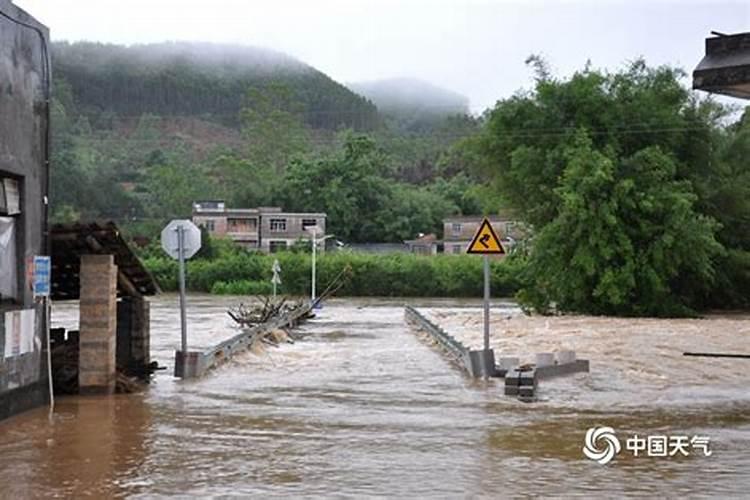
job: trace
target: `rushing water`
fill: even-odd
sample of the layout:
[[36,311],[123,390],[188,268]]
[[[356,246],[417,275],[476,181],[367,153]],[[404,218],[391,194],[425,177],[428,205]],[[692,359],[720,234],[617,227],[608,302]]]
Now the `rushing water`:
[[[747,361],[722,362],[686,359],[659,368],[653,378],[630,374],[653,324],[644,325],[642,333],[602,346],[602,339],[586,335],[574,345],[581,357],[592,356],[592,373],[542,383],[541,402],[528,405],[502,396],[502,381],[477,382],[466,378],[425,341],[405,326],[401,301],[369,300],[339,300],[328,303],[319,317],[300,328],[303,338],[292,345],[243,355],[198,381],[178,381],[171,376],[173,352],[179,343],[179,325],[174,296],[162,296],[152,302],[152,357],[171,370],[157,375],[149,391],[134,395],[60,398],[50,421],[46,409],[35,410],[0,423],[0,498],[56,497],[278,495],[298,496],[499,497],[522,495],[664,495],[706,494],[742,496],[750,490],[750,404]],[[621,457],[604,467],[584,458],[582,451],[585,431],[593,425],[610,425],[619,433],[709,435],[714,455],[677,458]],[[191,348],[204,347],[235,333],[224,311],[233,298],[192,297],[189,312]],[[477,303],[462,303],[463,309],[448,301],[410,301],[424,307],[456,329],[473,329]],[[55,310],[54,322],[75,327],[77,311],[74,305],[60,305]],[[664,320],[658,327],[670,333],[661,349],[668,350],[686,324]],[[492,313],[497,318],[514,317],[523,324],[514,307],[500,305]],[[513,346],[536,351],[516,334]],[[734,327],[746,332],[750,322],[740,319]]]

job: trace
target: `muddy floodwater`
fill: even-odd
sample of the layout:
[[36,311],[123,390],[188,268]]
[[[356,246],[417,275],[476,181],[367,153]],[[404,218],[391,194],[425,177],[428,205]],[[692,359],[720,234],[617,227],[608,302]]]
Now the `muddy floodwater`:
[[[152,300],[152,357],[170,369],[157,374],[149,391],[134,395],[59,398],[51,420],[46,409],[34,410],[0,423],[0,498],[70,497],[283,496],[498,497],[533,495],[569,496],[640,495],[671,497],[689,495],[745,496],[750,492],[750,361],[684,358],[682,350],[750,352],[750,317],[737,315],[712,316],[702,320],[637,320],[577,317],[525,318],[513,304],[498,302],[493,306],[493,347],[500,353],[531,359],[535,352],[575,348],[579,357],[591,359],[591,373],[541,382],[538,403],[527,404],[502,396],[502,380],[471,381],[455,368],[424,338],[410,330],[403,321],[403,303],[414,305],[470,345],[481,346],[480,303],[442,300],[335,300],[327,303],[318,317],[299,328],[302,338],[292,345],[242,355],[200,380],[183,382],[170,376],[180,336],[175,296],[167,295]],[[224,310],[239,298],[191,296],[189,315],[191,348],[206,347],[235,333]],[[626,453],[624,439],[635,435],[708,436],[712,453],[654,457]],[[608,425],[623,439],[623,452],[611,463],[601,466],[582,455],[587,428]],[[54,323],[76,327],[76,305],[56,305]]]

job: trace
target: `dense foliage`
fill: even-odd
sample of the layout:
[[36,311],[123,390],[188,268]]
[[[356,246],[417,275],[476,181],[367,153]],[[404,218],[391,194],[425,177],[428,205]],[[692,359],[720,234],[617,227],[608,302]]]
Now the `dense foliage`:
[[[482,258],[465,255],[418,256],[410,254],[373,255],[342,252],[320,254],[317,261],[317,273],[320,293],[347,265],[351,270],[351,277],[336,294],[342,296],[467,297],[482,297]],[[280,253],[268,255],[243,251],[220,242],[219,251],[211,258],[197,258],[187,263],[187,288],[196,291],[244,295],[270,292],[273,260],[279,259],[282,283],[279,287],[279,293],[294,295],[306,295],[310,293],[311,275],[311,257],[303,253]],[[491,263],[493,296],[511,297],[519,288],[520,263],[511,258]],[[176,290],[177,265],[175,261],[167,257],[156,247],[146,253],[144,262],[165,290]]]
[[482,172],[493,180],[499,191],[535,227],[536,235],[531,248],[523,298],[538,310],[557,309],[605,314],[662,315],[685,314],[712,306],[747,306],[750,283],[750,241],[746,238],[750,218],[748,153],[748,118],[726,130],[722,122],[728,111],[710,100],[700,100],[680,84],[681,71],[666,67],[649,68],[640,60],[614,75],[587,68],[566,80],[553,79],[540,59],[532,59],[538,70],[535,90],[499,102],[486,116],[486,128],[471,145],[480,156]]

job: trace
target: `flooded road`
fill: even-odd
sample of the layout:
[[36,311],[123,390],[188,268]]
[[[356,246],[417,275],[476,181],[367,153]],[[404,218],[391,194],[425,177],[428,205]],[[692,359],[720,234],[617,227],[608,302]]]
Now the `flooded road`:
[[[162,296],[152,302],[152,357],[171,370],[159,373],[149,391],[134,396],[60,398],[50,423],[46,409],[36,410],[0,423],[0,498],[111,496],[150,497],[234,495],[444,497],[482,496],[635,494],[674,496],[689,494],[743,496],[750,488],[750,366],[740,361],[684,360],[633,376],[630,356],[645,353],[646,341],[665,331],[663,351],[675,348],[685,324],[664,322],[634,328],[631,335],[605,346],[589,332],[546,341],[574,343],[580,357],[592,358],[592,373],[542,383],[542,402],[528,405],[502,396],[502,381],[477,382],[467,379],[404,323],[402,300],[339,300],[328,303],[318,318],[300,327],[303,338],[294,344],[241,356],[199,381],[182,382],[171,377],[174,350],[179,344],[178,314],[173,296]],[[711,437],[712,456],[656,458],[622,456],[605,467],[584,458],[581,450],[587,428],[607,424],[623,434],[699,434]],[[239,300],[203,296],[190,299],[191,347],[205,347],[235,333],[225,313],[225,304]],[[479,303],[470,302],[446,309],[456,302],[411,300],[411,304],[439,315],[446,327],[474,331]],[[544,319],[518,317],[516,308],[506,304],[492,310],[497,321],[531,321],[542,330]],[[713,348],[724,342],[746,345],[748,320],[740,320]],[[78,313],[73,305],[57,307],[54,322],[74,327]],[[517,350],[540,351],[525,344],[521,333],[514,336]],[[684,335],[709,335],[687,328]]]

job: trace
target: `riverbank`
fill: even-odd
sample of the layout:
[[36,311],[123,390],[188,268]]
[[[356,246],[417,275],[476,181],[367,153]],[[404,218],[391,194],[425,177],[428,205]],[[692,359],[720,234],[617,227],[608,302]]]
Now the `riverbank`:
[[[351,270],[350,277],[337,292],[337,296],[358,297],[444,297],[477,298],[482,296],[482,258],[471,255],[449,255],[421,256],[410,254],[397,254],[377,255],[348,252],[333,252],[320,255],[317,260],[317,278],[319,292],[346,268]],[[272,263],[278,258],[281,268],[281,284],[278,288],[279,293],[291,295],[309,295],[311,280],[311,259],[309,254],[286,252],[269,255],[244,251],[222,245],[214,256],[187,261],[187,285],[189,290],[217,294],[242,295],[271,294]],[[521,287],[520,276],[524,264],[518,259],[508,258],[491,262],[491,284],[493,297],[512,297]],[[177,290],[177,262],[156,251],[144,254],[143,262],[165,291]]]

